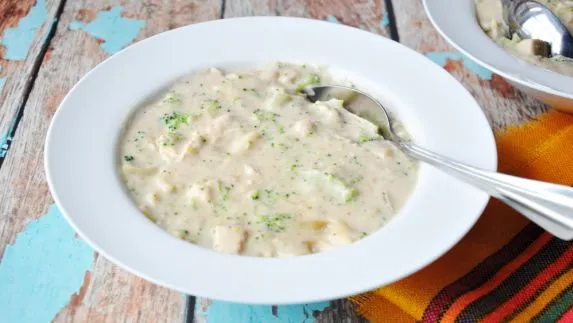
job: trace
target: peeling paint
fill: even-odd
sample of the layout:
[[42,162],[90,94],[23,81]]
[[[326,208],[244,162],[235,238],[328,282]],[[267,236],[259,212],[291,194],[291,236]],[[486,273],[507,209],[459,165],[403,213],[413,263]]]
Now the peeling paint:
[[6,247],[3,257],[0,261],[0,314],[0,322],[50,322],[59,311],[64,308],[69,301],[71,296],[79,291],[84,281],[86,271],[90,270],[93,260],[93,250],[85,243],[75,237],[75,232],[68,224],[55,205],[51,205],[47,213],[27,226],[17,236],[14,244]]
[[389,17],[388,13],[384,13],[381,20],[380,21],[380,28],[383,29],[389,25],[390,23]]
[[16,27],[6,29],[0,41],[0,45],[5,47],[3,58],[7,60],[13,60],[18,61],[25,60],[32,44],[37,31],[48,19],[48,16],[46,8],[46,0],[37,0],[35,5],[31,8],[26,16],[20,19]]
[[236,321],[236,322],[263,323],[293,322],[294,323],[308,323],[316,321],[313,315],[314,311],[322,311],[331,304],[328,302],[324,302],[309,304],[278,306],[276,309],[276,315],[273,315],[273,307],[264,305],[247,305],[223,302],[221,301],[213,301],[206,310],[200,314],[209,322],[214,323]]
[[[6,78],[0,77],[0,91],[2,90],[5,84],[6,80]],[[2,150],[2,137],[0,137],[0,151]],[[2,70],[2,66],[0,66],[0,73]],[[0,157],[1,157],[1,153],[0,152]]]
[[16,118],[14,117],[7,130],[4,131],[0,136],[0,158],[1,158],[5,157],[10,145],[11,140],[12,142],[12,138],[11,134],[15,126],[16,122]]
[[334,23],[340,23],[340,22],[336,17],[332,15],[328,15],[326,18],[327,21]]
[[146,22],[145,21],[121,17],[123,6],[116,6],[107,11],[102,11],[98,12],[94,20],[86,24],[79,21],[72,21],[69,25],[69,29],[74,30],[82,30],[103,41],[100,46],[107,54],[112,54],[117,52],[132,42]]
[[261,305],[247,305],[231,303],[219,301],[214,301],[203,311],[200,304],[196,304],[196,313],[210,323],[242,322],[249,323],[310,323],[316,321],[314,313],[325,309],[331,304],[328,302],[323,302],[308,304],[279,306]]
[[12,139],[10,135],[9,137],[9,130],[5,130],[0,137],[0,158],[6,157],[5,156],[9,147],[9,144]]
[[430,52],[426,53],[426,56],[433,61],[443,67],[446,63],[448,59],[462,61],[464,66],[470,70],[477,75],[480,79],[485,80],[492,80],[492,72],[476,63],[461,53],[456,51],[450,52]]

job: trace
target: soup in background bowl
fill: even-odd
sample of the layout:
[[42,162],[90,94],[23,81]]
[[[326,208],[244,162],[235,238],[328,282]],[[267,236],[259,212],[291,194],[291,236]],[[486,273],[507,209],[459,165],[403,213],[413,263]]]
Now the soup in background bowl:
[[[573,77],[573,59],[559,55],[551,57],[550,46],[549,44],[537,39],[520,39],[518,35],[514,34],[508,37],[507,32],[503,18],[501,0],[475,0],[476,10],[476,15],[480,25],[487,34],[496,42],[502,46],[512,54],[522,59],[526,62],[561,74]],[[553,13],[557,15],[573,36],[573,1],[567,0],[536,0],[548,7]]]
[[[520,90],[553,108],[566,112],[573,113],[573,76],[567,75],[567,72],[559,73],[546,67],[561,70],[569,70],[570,61],[563,62],[564,58],[548,59],[541,59],[535,55],[529,55],[517,52],[516,45],[519,39],[514,39],[513,41],[500,39],[502,46],[494,40],[482,29],[482,25],[491,34],[500,37],[502,32],[499,28],[498,11],[499,0],[480,0],[481,6],[476,6],[476,0],[423,0],[424,6],[430,20],[439,33],[454,47],[469,58],[485,68],[501,76],[511,84]],[[522,49],[526,53],[528,48],[525,42]],[[487,4],[493,4],[493,7],[488,7]],[[484,8],[490,8],[487,12]]]

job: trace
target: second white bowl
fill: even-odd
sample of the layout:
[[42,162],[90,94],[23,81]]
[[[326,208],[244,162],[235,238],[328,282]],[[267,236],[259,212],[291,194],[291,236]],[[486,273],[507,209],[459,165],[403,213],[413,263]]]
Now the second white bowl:
[[438,31],[451,45],[477,63],[503,77],[514,86],[551,107],[566,112],[573,113],[573,77],[563,75],[534,65],[528,64],[510,54],[492,40],[487,35],[481,28],[477,20],[474,0],[423,0],[425,9],[430,20]]

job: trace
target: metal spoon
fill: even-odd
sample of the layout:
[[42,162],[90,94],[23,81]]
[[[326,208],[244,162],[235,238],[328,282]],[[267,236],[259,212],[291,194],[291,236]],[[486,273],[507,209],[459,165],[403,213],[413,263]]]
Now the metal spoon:
[[467,165],[437,154],[406,141],[396,135],[393,130],[386,110],[379,102],[365,93],[348,87],[338,86],[315,86],[304,89],[303,93],[310,102],[325,101],[334,98],[343,100],[345,108],[352,113],[370,121],[379,127],[380,134],[386,139],[391,141],[398,147],[410,156],[430,164],[474,186],[479,188],[507,204],[554,235],[565,240],[573,240],[573,188],[565,186],[521,178],[481,169]]
[[503,18],[509,33],[509,39],[515,33],[522,39],[539,39],[551,45],[551,55],[561,55],[566,57],[573,58],[573,37],[558,17],[548,8],[544,5],[534,0],[502,0],[502,6]]

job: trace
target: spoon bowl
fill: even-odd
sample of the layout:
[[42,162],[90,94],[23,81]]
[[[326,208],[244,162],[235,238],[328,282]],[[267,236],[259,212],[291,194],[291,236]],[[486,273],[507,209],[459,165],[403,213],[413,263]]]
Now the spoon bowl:
[[344,101],[343,105],[348,111],[373,123],[378,126],[380,134],[386,139],[391,141],[404,152],[412,157],[430,164],[480,189],[497,198],[556,236],[565,240],[573,240],[573,188],[565,186],[538,181],[530,180],[476,168],[437,154],[402,139],[394,133],[388,113],[382,104],[367,94],[351,87],[326,85],[304,88],[303,93],[309,101],[313,102],[337,99]]
[[573,38],[566,27],[556,15],[548,8],[544,5],[534,0],[502,0],[502,5],[503,17],[508,33],[507,37],[511,39],[513,34],[517,34],[522,39],[535,39],[543,41],[550,45],[550,51],[553,56],[559,55],[571,58],[573,58]]
[[323,101],[327,101],[331,99],[337,99],[342,100],[345,108],[354,114],[368,120],[378,126],[380,134],[385,138],[397,138],[392,128],[389,115],[382,105],[376,100],[366,93],[357,89],[343,86],[333,85],[327,86],[317,86],[305,88],[304,93],[310,102]]

